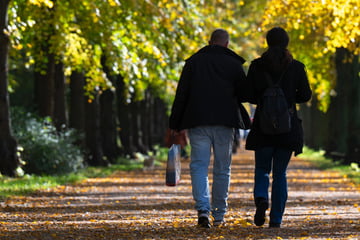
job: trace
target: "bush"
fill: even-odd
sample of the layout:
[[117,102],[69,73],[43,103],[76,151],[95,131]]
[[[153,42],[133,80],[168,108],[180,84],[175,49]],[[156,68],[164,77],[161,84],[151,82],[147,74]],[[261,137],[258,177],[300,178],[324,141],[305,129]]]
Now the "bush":
[[12,127],[19,146],[21,160],[24,162],[23,169],[27,174],[50,175],[55,175],[73,172],[83,167],[83,160],[81,148],[73,144],[78,140],[78,136],[73,129],[69,129],[58,132],[52,124],[51,119],[47,118],[41,119],[33,114],[24,112],[24,111],[18,108],[13,108],[11,113],[12,119]]

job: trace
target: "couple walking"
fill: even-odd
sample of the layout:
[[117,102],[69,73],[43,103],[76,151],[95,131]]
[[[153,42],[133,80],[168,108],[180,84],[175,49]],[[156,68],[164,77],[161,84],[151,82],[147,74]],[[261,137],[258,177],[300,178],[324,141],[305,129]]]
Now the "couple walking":
[[[243,102],[258,103],[267,85],[265,74],[269,74],[273,80],[282,77],[280,85],[284,92],[289,106],[296,110],[295,104],[308,101],[312,97],[304,65],[293,58],[287,48],[289,40],[288,35],[284,29],[277,27],[270,30],[266,36],[268,48],[261,57],[253,60],[246,76],[242,66],[245,60],[228,48],[229,40],[229,33],[223,29],[217,29],[211,35],[209,44],[204,47],[187,59],[182,71],[178,85],[169,121],[169,126],[173,133],[187,128],[191,149],[191,156],[190,169],[193,197],[195,201],[195,208],[198,212],[198,225],[205,228],[222,225],[228,207],[227,202],[231,168],[233,139],[235,130],[241,128],[246,129],[250,127],[249,118],[242,104]],[[254,118],[246,144],[246,149],[255,151],[255,172],[254,199],[256,208],[254,221],[257,226],[264,226],[266,210],[271,206],[269,227],[280,227],[287,199],[287,189],[286,170],[292,153],[298,154],[302,152],[303,140],[303,135],[301,123],[295,111],[292,118],[292,127],[289,133],[274,135],[264,134],[259,127],[257,109]],[[212,190],[209,189],[208,172],[212,148],[214,157]],[[270,181],[269,176],[272,169],[273,175],[271,198],[270,202],[268,190]]]

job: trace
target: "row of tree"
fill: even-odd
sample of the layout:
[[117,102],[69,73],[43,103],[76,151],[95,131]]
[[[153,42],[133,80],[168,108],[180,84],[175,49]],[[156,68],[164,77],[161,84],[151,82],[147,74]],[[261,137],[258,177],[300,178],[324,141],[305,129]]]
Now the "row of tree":
[[311,104],[301,109],[305,124],[306,144],[315,148],[321,148],[348,161],[358,161],[360,142],[359,93],[359,41],[360,31],[358,10],[360,3],[356,0],[317,1],[279,0],[258,1],[244,0],[219,1],[209,0],[196,1],[190,0],[151,0],[147,1],[129,0],[1,0],[0,11],[0,168],[1,174],[14,175],[18,162],[16,151],[17,144],[11,133],[8,90],[11,90],[12,102],[26,106],[43,117],[50,116],[59,131],[65,128],[74,128],[85,133],[81,144],[87,149],[85,160],[91,165],[103,165],[113,162],[120,155],[132,155],[136,152],[148,152],[156,144],[161,144],[167,125],[167,112],[172,101],[179,73],[184,59],[207,42],[209,33],[218,27],[226,28],[232,36],[231,48],[250,61],[264,50],[264,32],[274,26],[282,26],[289,31],[291,38],[290,49],[294,56],[307,66],[311,84],[315,94]]
[[[5,3],[2,14],[4,34],[11,39],[10,58],[11,100],[36,111],[42,117],[51,117],[59,132],[64,128],[74,128],[85,133],[82,143],[86,150],[85,161],[91,165],[103,165],[113,162],[120,155],[132,155],[136,152],[148,153],[155,144],[162,144],[167,126],[167,113],[176,87],[176,83],[183,60],[199,47],[207,43],[209,32],[218,27],[227,27],[235,39],[248,25],[240,24],[236,26],[237,20],[231,18],[250,11],[254,4],[236,1],[211,1],[153,0],[149,1],[119,0],[66,0],[62,1],[48,0],[12,0]],[[15,156],[2,158],[0,170],[3,174],[13,175],[18,162]],[[16,141],[12,150],[5,146],[0,152],[16,153]],[[11,136],[10,127],[7,135]],[[8,25],[6,17],[9,13]]]

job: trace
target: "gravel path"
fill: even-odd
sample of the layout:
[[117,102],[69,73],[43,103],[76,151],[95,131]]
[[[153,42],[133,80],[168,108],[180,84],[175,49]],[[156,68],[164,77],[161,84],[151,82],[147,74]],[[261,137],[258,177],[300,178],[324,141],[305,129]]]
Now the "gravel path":
[[252,195],[253,179],[253,152],[240,150],[233,158],[232,177],[229,201],[229,210],[226,216],[227,225],[207,230],[196,227],[197,221],[192,199],[188,166],[189,162],[183,161],[181,184],[175,187],[167,187],[164,183],[164,167],[144,171],[118,172],[108,178],[89,179],[75,186],[64,186],[39,192],[33,195],[24,197],[15,197],[1,203],[0,220],[0,239],[37,239],[41,240],[64,239],[216,239],[360,239],[360,187],[353,184],[346,178],[334,172],[317,170],[308,162],[294,158],[291,162],[288,173],[289,198],[281,229],[270,229],[266,227],[257,227],[253,225],[254,208]]

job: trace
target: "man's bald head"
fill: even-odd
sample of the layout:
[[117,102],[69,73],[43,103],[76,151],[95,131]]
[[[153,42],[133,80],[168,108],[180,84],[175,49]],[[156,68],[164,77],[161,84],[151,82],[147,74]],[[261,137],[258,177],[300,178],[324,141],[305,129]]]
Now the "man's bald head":
[[212,32],[211,37],[209,41],[209,44],[212,45],[219,45],[225,47],[227,47],[229,43],[229,35],[227,31],[223,29],[216,29],[216,30]]

